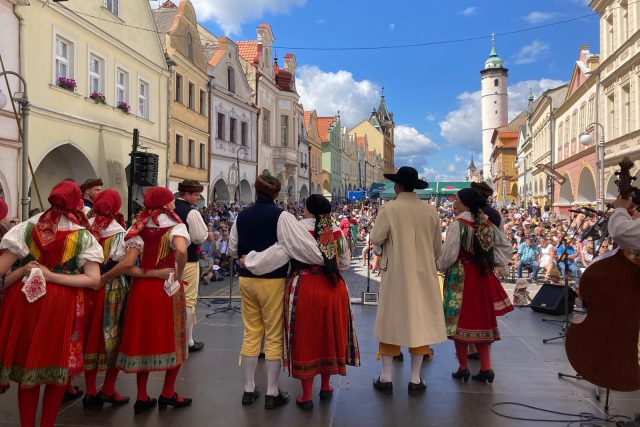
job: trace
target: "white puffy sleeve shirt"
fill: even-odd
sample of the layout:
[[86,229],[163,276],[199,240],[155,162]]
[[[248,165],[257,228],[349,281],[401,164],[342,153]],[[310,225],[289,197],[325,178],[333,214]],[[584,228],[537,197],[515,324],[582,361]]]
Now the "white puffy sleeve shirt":
[[[111,247],[109,258],[112,260],[117,262],[122,260],[126,253],[126,248],[124,238],[126,231],[115,219],[101,232],[101,238],[107,238],[117,234],[121,234],[119,236]],[[92,226],[94,224],[95,217],[88,219]]]
[[[22,259],[26,257],[29,253],[29,249],[25,241],[24,236],[29,223],[36,225],[41,215],[39,214],[15,226],[8,231],[3,238],[0,244],[0,248],[10,252]],[[101,246],[90,232],[83,233],[82,249],[78,255],[77,265],[81,268],[87,261],[103,263],[103,251]],[[63,216],[58,223],[58,231],[72,231],[84,229],[82,226],[73,223]]]
[[[170,247],[174,250],[173,239],[175,237],[182,237],[186,239],[186,244],[190,245],[190,235],[185,224],[177,222],[165,214],[161,214],[158,218],[159,226],[155,224],[150,217],[145,227],[154,228],[165,228],[172,227],[170,234]],[[139,248],[138,249],[142,252],[144,245],[142,238],[138,235],[125,241],[125,247],[128,248],[132,246]]]
[[622,208],[615,209],[608,222],[608,232],[616,243],[623,249],[640,249],[640,221],[636,220],[631,217],[626,209]]

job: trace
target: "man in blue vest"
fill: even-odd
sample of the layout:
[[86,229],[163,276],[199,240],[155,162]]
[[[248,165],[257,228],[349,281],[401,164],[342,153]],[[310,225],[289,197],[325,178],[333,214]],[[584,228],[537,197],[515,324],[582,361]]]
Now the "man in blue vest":
[[195,307],[197,300],[197,295],[200,275],[199,268],[199,257],[200,245],[206,240],[208,233],[207,227],[199,212],[195,206],[200,199],[203,190],[203,186],[200,182],[193,180],[185,180],[178,185],[178,194],[175,203],[175,211],[187,228],[189,232],[191,243],[188,248],[188,258],[182,277],[187,283],[184,289],[186,302],[187,332],[187,336],[190,352],[201,351],[205,343],[193,340],[193,328],[195,321]]
[[[283,319],[285,282],[288,272],[289,262],[279,268],[274,265],[274,270],[266,274],[258,276],[253,274],[241,264],[239,275],[240,291],[242,299],[242,313],[244,330],[241,359],[245,375],[245,382],[242,405],[251,405],[261,394],[255,385],[255,372],[263,336],[265,343],[265,355],[268,385],[265,400],[265,409],[273,409],[289,402],[289,394],[277,388],[283,353]],[[240,212],[232,227],[229,242],[229,256],[240,259],[252,251],[262,251],[278,243],[290,258],[309,264],[315,264],[321,256],[315,240],[302,224],[290,213],[276,206],[274,202],[281,189],[281,183],[266,171],[255,180],[256,204]],[[310,253],[316,253],[316,258],[308,257]]]

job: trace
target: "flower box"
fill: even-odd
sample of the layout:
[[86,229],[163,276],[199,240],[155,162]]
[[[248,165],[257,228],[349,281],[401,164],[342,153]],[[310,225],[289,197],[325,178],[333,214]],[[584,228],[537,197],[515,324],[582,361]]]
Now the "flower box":
[[70,79],[63,77],[59,77],[57,80],[57,86],[70,91],[75,92],[75,91],[77,84],[75,80],[74,79]]
[[93,92],[92,94],[91,92],[90,98],[94,100],[97,104],[106,104],[106,98],[102,93],[98,92]]
[[126,102],[119,102],[116,108],[127,114],[129,114],[131,108],[129,104]]

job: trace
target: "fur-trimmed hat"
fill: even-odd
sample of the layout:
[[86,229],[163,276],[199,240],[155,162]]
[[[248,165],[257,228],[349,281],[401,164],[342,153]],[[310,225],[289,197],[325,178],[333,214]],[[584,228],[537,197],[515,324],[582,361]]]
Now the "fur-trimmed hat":
[[80,187],[81,192],[84,194],[84,192],[91,188],[104,185],[102,180],[100,179],[102,178],[96,178],[94,179],[87,179]]
[[494,191],[493,190],[489,185],[484,182],[472,182],[471,184],[471,188],[475,190],[482,196],[487,199],[491,196],[492,196]]
[[273,200],[281,190],[281,183],[267,171],[264,171],[261,175],[257,177],[255,187],[257,193],[268,196]]
[[204,191],[204,186],[198,181],[190,179],[186,179],[178,184],[178,191],[181,193],[200,193]]

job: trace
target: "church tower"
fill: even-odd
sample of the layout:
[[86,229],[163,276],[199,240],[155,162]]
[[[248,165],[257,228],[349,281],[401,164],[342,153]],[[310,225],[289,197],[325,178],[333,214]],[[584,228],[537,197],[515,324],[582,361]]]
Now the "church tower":
[[487,181],[491,179],[491,155],[493,151],[491,140],[494,130],[508,124],[508,69],[504,68],[504,62],[497,54],[495,46],[495,38],[492,34],[492,43],[490,55],[485,64],[484,69],[480,71],[481,83],[482,125],[482,150],[483,158],[482,164],[483,180]]

